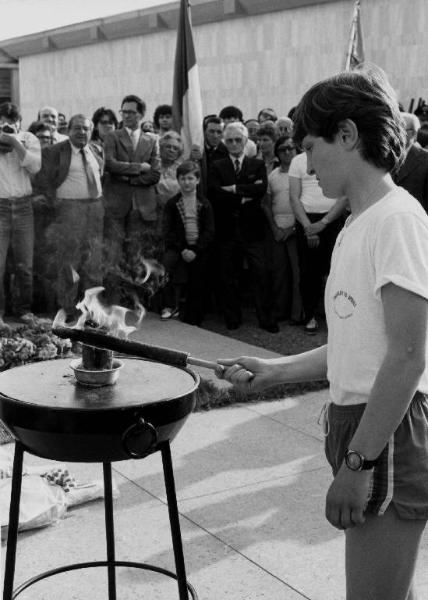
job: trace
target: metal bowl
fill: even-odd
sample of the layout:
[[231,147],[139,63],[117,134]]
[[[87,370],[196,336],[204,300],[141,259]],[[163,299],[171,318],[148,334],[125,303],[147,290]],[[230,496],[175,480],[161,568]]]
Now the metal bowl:
[[71,370],[69,358],[35,362],[0,373],[0,418],[23,445],[26,451],[41,457],[67,462],[97,462],[126,460],[130,458],[141,458],[160,449],[162,442],[173,440],[194,408],[196,400],[195,394],[200,378],[190,370],[139,359],[124,358],[122,373],[116,385],[89,386],[78,383]]
[[73,369],[75,377],[79,384],[92,387],[98,387],[115,384],[119,376],[120,370],[123,366],[123,362],[117,359],[113,360],[113,366],[111,369],[97,370],[87,370],[82,368],[82,362],[80,358],[71,361],[69,366]]

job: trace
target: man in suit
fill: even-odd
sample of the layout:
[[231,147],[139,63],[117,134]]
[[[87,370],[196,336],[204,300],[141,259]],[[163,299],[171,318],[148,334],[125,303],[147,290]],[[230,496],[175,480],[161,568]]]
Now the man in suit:
[[117,280],[115,280],[114,271],[123,260],[128,264],[131,257],[141,254],[145,236],[151,236],[156,229],[158,214],[155,186],[160,177],[160,158],[157,138],[151,134],[144,133],[141,128],[146,108],[145,104],[138,96],[128,95],[123,99],[120,112],[123,120],[123,127],[108,134],[105,140],[105,164],[106,174],[104,186],[106,217],[104,234],[108,251],[106,259],[112,270],[107,286],[117,301]]
[[69,121],[69,138],[43,150],[40,183],[54,208],[54,221],[48,233],[50,243],[54,245],[57,277],[56,287],[58,304],[66,311],[69,320],[75,316],[75,306],[81,293],[87,289],[102,284],[102,250],[104,209],[102,199],[101,177],[103,168],[102,156],[89,145],[92,132],[92,121],[84,115],[76,114]]
[[273,320],[272,302],[269,297],[267,284],[268,276],[264,244],[266,225],[264,214],[261,208],[261,201],[267,189],[267,174],[263,161],[245,156],[245,147],[248,137],[247,129],[242,123],[234,122],[226,126],[224,133],[224,140],[229,156],[212,163],[208,194],[214,210],[216,238],[220,265],[220,288],[222,299],[222,308],[228,329],[235,329],[240,326],[242,319],[240,292],[240,280],[242,273],[243,258],[246,259],[252,280],[256,311],[260,327],[274,333],[279,331],[277,323]]
[[214,161],[227,157],[229,154],[227,148],[222,140],[224,124],[221,118],[215,115],[208,115],[203,121],[204,145],[202,151],[199,145],[193,145],[191,152],[190,159],[199,162],[201,169],[201,181],[200,185],[203,195],[207,197],[208,183],[208,178],[211,166]]
[[427,213],[428,211],[428,151],[424,149],[416,142],[417,134],[420,128],[420,122],[417,116],[411,113],[402,113],[401,115],[405,123],[407,139],[406,148],[406,158],[395,176],[395,182],[400,186],[404,188],[420,202]]

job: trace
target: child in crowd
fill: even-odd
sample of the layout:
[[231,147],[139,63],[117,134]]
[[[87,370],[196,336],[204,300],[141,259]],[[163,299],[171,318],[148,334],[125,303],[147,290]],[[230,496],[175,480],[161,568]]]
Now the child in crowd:
[[[163,263],[168,274],[168,282],[163,291],[163,307],[160,319],[165,320],[179,316],[184,322],[194,325],[200,325],[203,318],[203,311],[202,302],[208,252],[208,248],[214,237],[214,223],[212,209],[208,201],[199,195],[197,189],[200,179],[200,169],[197,163],[189,160],[182,163],[177,169],[177,178],[180,189],[179,193],[168,200],[165,206],[163,221],[163,233],[165,248]],[[180,300],[184,296],[184,302],[180,307]]]

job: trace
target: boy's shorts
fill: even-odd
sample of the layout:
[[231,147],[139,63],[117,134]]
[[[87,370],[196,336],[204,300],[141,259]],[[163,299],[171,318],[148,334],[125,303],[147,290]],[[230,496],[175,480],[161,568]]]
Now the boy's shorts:
[[[382,515],[391,503],[401,519],[428,519],[428,397],[417,391],[401,423],[382,452],[373,471],[371,491],[366,510],[374,514]],[[325,441],[326,456],[335,476],[342,464],[345,453],[362,417],[366,404],[348,405],[338,405],[331,402],[327,408],[327,431]]]

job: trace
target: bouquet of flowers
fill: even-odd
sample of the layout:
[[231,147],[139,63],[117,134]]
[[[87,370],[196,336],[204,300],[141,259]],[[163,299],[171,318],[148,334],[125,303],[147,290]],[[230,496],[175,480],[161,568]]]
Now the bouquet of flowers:
[[15,327],[11,327],[7,325],[0,328],[0,370],[5,370],[12,367],[35,361],[66,357],[71,355],[72,344],[70,340],[59,338],[52,333],[52,322],[48,319],[43,319],[35,318],[31,323]]

